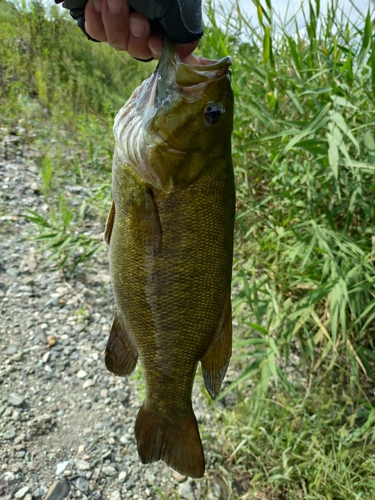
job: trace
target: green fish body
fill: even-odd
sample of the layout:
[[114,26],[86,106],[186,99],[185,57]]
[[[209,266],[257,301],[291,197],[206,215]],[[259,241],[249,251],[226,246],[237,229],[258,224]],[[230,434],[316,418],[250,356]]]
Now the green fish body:
[[144,464],[161,459],[182,474],[200,478],[204,473],[205,463],[197,422],[192,409],[191,394],[197,365],[200,360],[206,387],[212,397],[218,393],[231,356],[232,328],[230,294],[232,266],[235,201],[234,177],[231,156],[231,135],[233,123],[233,94],[229,69],[230,57],[219,61],[210,61],[192,56],[193,64],[182,64],[171,45],[166,41],[160,63],[152,76],[138,87],[115,119],[114,129],[116,144],[113,166],[113,203],[107,222],[105,236],[109,246],[111,274],[117,309],[106,351],[105,361],[109,370],[120,376],[131,374],[140,358],[146,387],[146,397],[137,417],[135,429],[139,454]]

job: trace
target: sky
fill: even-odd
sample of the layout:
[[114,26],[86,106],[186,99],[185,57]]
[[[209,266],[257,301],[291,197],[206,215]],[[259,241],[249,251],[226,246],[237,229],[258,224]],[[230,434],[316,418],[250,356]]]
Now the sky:
[[[271,0],[271,3],[274,8],[282,14],[286,14],[288,7],[290,12],[296,12],[301,4],[301,0]],[[256,16],[256,12],[254,4],[252,0],[238,0],[243,10],[250,16]],[[363,12],[367,11],[367,10],[370,5],[374,5],[371,0],[355,0],[355,4],[360,11]],[[354,9],[353,8],[349,0],[340,0],[339,5],[343,7],[344,11],[349,12]],[[321,11],[324,12],[326,8],[328,1],[326,0],[321,0]],[[221,0],[222,3],[230,8],[231,0]],[[316,4],[314,0],[312,2],[314,6]],[[260,2],[265,5],[265,1]]]
[[[281,19],[289,19],[293,14],[297,12],[301,4],[301,0],[270,0],[273,8],[280,16]],[[256,22],[257,22],[256,10],[252,0],[239,0],[241,8],[246,14]],[[374,10],[375,4],[375,0],[352,0],[361,13],[366,14],[369,7],[370,7],[370,11]],[[339,0],[339,7],[341,7],[346,14],[350,15],[351,19],[354,20],[358,18],[358,14],[349,0]],[[320,9],[321,13],[326,12],[326,7],[330,0],[320,0]],[[225,8],[231,9],[232,0],[214,0],[223,4]],[[265,6],[266,4],[265,0],[261,0],[261,4]],[[315,0],[311,0],[314,7],[315,5]],[[308,5],[307,0],[305,0],[305,4]]]

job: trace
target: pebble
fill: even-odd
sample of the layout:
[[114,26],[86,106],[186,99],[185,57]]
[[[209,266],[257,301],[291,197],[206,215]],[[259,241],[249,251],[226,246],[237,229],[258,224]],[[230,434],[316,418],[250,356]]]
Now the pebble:
[[49,346],[53,346],[55,345],[57,341],[57,337],[55,335],[49,334],[51,335],[48,335],[46,339],[47,343]]
[[127,474],[125,471],[121,471],[119,474],[118,478],[119,482],[123,483],[124,482],[125,482],[127,475]]
[[66,468],[69,464],[70,463],[68,459],[67,461],[59,462],[56,467],[56,475],[59,476],[64,472]]
[[29,486],[25,486],[18,490],[14,495],[15,498],[23,498],[29,490]]
[[92,379],[88,379],[83,383],[82,388],[85,389],[91,387],[95,385],[95,381]]
[[91,469],[90,463],[85,460],[79,459],[75,459],[75,465],[77,469],[78,470],[83,471],[87,471]]
[[178,485],[178,492],[179,498],[186,500],[196,500],[196,498],[192,487],[190,482],[183,482]]
[[107,340],[103,340],[99,342],[98,342],[95,346],[98,351],[104,351],[106,347],[107,343]]
[[17,445],[18,444],[25,440],[26,435],[23,433],[19,435],[15,438],[14,443],[15,444]]
[[76,332],[79,333],[83,331],[85,327],[85,323],[79,323],[75,325],[73,326],[75,327],[73,327]]
[[131,478],[127,480],[125,484],[127,490],[128,489],[132,489],[135,485],[135,483],[133,479]]
[[121,496],[120,491],[116,490],[114,491],[113,491],[110,497],[110,500],[121,500]]
[[3,434],[3,439],[6,440],[13,439],[16,435],[16,430],[14,429],[10,429]]
[[14,473],[10,471],[7,471],[5,472],[3,477],[6,482],[9,481],[13,481],[15,477]]
[[54,481],[50,487],[44,500],[61,500],[65,499],[68,495],[70,491],[70,487],[69,482],[65,479],[61,479],[63,480]]
[[10,362],[16,361],[17,362],[22,360],[23,356],[23,355],[22,351],[20,351],[10,358],[9,359]]
[[106,465],[102,467],[102,471],[105,475],[109,476],[113,476],[117,475],[117,471],[114,467],[109,465]]
[[8,398],[8,402],[14,406],[16,406],[17,407],[22,405],[24,401],[24,398],[18,394],[16,393],[11,393]]
[[89,490],[89,485],[88,481],[84,478],[83,477],[79,477],[76,482],[76,488],[85,493],[86,492]]
[[81,369],[76,373],[78,374],[76,374],[79,379],[82,379],[86,377],[87,376],[87,372]]
[[175,471],[173,471],[173,477],[176,481],[180,483],[180,482],[184,482],[187,478],[185,475],[181,475],[179,472]]

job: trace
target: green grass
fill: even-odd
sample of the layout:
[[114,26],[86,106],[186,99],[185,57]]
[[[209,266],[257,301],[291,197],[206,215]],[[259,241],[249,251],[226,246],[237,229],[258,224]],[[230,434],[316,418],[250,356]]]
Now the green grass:
[[[265,401],[262,416],[257,425],[249,424],[249,416],[248,412],[250,395],[237,405],[235,414],[227,407],[218,413],[217,435],[211,445],[217,449],[218,455],[223,454],[224,460],[221,464],[222,475],[232,493],[230,497],[246,499],[256,498],[301,500],[310,499],[363,499],[372,498],[375,485],[374,409],[365,404],[361,405],[343,392],[341,387],[336,386],[331,389],[310,388],[310,392],[295,398],[291,398],[281,394],[275,394],[272,399]],[[241,480],[245,479],[245,484],[240,489]],[[220,443],[220,447],[214,443]]]
[[[323,13],[319,1],[305,2],[297,15],[279,20],[270,1],[256,2],[258,18],[250,22],[235,5],[229,16],[209,3],[207,9],[209,22],[199,49],[205,57],[233,56],[233,85],[236,97],[233,151],[237,189],[237,208],[233,289],[233,307],[236,330],[232,366],[237,374],[223,389],[218,402],[212,403],[216,424],[214,429],[201,426],[206,448],[216,457],[215,472],[208,471],[208,485],[221,480],[223,498],[286,499],[372,499],[375,483],[374,409],[375,259],[375,22],[374,10],[349,18],[334,0]],[[101,242],[89,230],[92,220],[104,221],[110,204],[110,173],[113,148],[112,119],[135,87],[152,72],[153,65],[139,63],[103,44],[88,43],[70,19],[54,6],[49,13],[36,1],[28,9],[0,0],[0,126],[12,132],[22,126],[27,144],[36,154],[41,176],[40,190],[49,208],[47,214],[27,213],[38,229],[36,236],[46,257],[45,265],[59,265],[67,276],[102,249]],[[67,184],[85,188],[85,203],[76,208],[73,194],[66,189]],[[305,19],[305,29],[296,29],[298,19]]]

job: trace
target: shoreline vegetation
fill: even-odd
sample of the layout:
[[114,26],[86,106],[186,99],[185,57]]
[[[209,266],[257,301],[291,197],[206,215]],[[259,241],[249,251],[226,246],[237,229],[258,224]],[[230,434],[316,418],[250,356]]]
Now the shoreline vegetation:
[[[374,400],[375,370],[375,10],[349,18],[335,0],[323,11],[318,0],[303,3],[298,19],[304,18],[304,28],[298,25],[296,16],[284,21],[276,17],[270,0],[257,2],[258,19],[248,21],[235,3],[230,16],[219,23],[220,6],[206,5],[208,22],[199,50],[207,58],[233,57],[233,87],[236,98],[233,149],[237,194],[233,296],[235,335],[232,366],[237,375],[226,382],[217,401],[207,403],[215,414],[216,440],[208,444],[223,460],[220,465],[226,498],[234,498],[235,485],[241,484],[242,499],[293,500],[352,500],[372,498],[375,487]],[[85,216],[96,217],[104,223],[109,208],[114,116],[140,82],[150,75],[155,63],[143,64],[102,44],[89,43],[62,9],[53,5],[48,13],[40,2],[18,5],[0,0],[0,138],[6,134],[22,135],[37,163],[42,181],[40,189],[48,207],[47,215],[25,210],[26,217],[38,227],[37,243],[44,266],[60,267],[67,280],[96,254],[108,259],[102,242],[84,231]],[[91,186],[86,200],[77,208],[63,189],[67,176],[72,184]],[[1,212],[6,201],[0,200]]]

